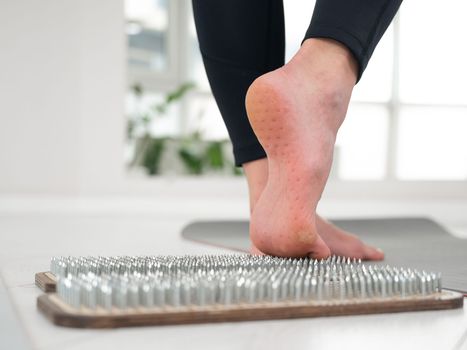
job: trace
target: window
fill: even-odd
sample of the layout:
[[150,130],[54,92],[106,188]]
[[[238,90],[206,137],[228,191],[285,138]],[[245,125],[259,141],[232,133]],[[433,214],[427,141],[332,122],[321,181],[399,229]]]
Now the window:
[[[467,180],[467,96],[465,85],[467,78],[467,45],[463,44],[465,31],[463,16],[467,10],[467,4],[457,0],[449,0],[441,5],[435,0],[425,0],[422,7],[418,1],[404,2],[399,15],[383,37],[370,62],[363,78],[354,91],[347,118],[338,135],[332,178],[340,180],[369,180],[374,181],[395,180]],[[178,83],[196,81],[197,89],[188,95],[173,113],[171,122],[154,132],[184,135],[197,131],[207,140],[227,139],[227,133],[209,89],[198,47],[189,1],[173,2],[166,0],[127,0],[127,5],[130,80],[148,81],[148,75],[160,83],[149,82],[149,86],[154,98],[166,90],[166,81]],[[287,60],[298,48],[311,18],[314,2],[284,2],[286,18]],[[437,26],[432,25],[433,18],[437,18]],[[176,55],[180,49],[186,54]],[[175,37],[171,31],[177,32]]]
[[178,2],[167,0],[125,0],[126,29],[128,49],[127,53],[128,69],[128,80],[130,85],[141,84],[152,90],[163,90],[168,86],[173,86],[179,72],[178,61],[178,47],[177,43],[178,27]]
[[143,70],[150,75],[152,71],[163,72],[167,70],[169,66],[168,43],[168,9],[167,0],[162,0],[154,1],[149,0],[143,1],[126,1],[126,10],[127,20],[126,29],[128,36],[128,63],[130,70]]

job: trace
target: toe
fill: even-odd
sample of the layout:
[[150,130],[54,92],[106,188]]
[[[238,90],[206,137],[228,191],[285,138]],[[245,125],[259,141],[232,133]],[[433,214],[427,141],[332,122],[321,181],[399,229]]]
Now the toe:
[[365,245],[364,248],[364,254],[363,259],[368,260],[383,260],[384,258],[384,253],[381,249],[377,248],[367,245]]

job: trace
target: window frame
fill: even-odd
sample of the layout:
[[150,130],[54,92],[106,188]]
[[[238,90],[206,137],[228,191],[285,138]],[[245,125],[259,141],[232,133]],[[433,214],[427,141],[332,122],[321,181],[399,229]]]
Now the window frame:
[[[422,106],[422,104],[402,102],[399,93],[400,31],[400,18],[399,14],[394,18],[393,31],[393,61],[391,94],[388,101],[380,102],[353,101],[351,104],[380,106],[388,110],[388,132],[386,152],[386,166],[384,179],[378,180],[345,180],[335,176],[329,181],[330,193],[334,196],[339,192],[345,197],[357,196],[366,198],[393,197],[399,197],[410,194],[418,198],[433,197],[446,197],[463,198],[467,197],[467,180],[405,180],[397,177],[397,155],[398,131],[401,107]],[[170,67],[167,72],[160,73],[154,72],[150,74],[133,70],[128,72],[128,82],[129,86],[136,82],[141,82],[148,91],[164,93],[185,81],[188,75],[189,58],[189,19],[191,15],[191,6],[186,0],[169,0],[169,27],[168,42]],[[179,131],[181,136],[186,135],[189,99],[199,97],[213,96],[210,91],[198,90],[189,93],[180,103]],[[154,184],[154,179],[143,180]],[[437,103],[431,106],[439,106]]]
[[[180,1],[178,0],[167,0],[168,8],[167,7],[168,16],[167,45],[168,58],[167,56],[168,68],[163,71],[153,71],[146,69],[129,66],[127,61],[127,82],[129,87],[130,87],[137,83],[142,84],[147,91],[162,92],[166,91],[169,87],[176,86],[180,73],[180,62],[177,43],[181,34]],[[128,51],[128,42],[126,42],[126,47]],[[128,40],[126,35],[125,38]]]

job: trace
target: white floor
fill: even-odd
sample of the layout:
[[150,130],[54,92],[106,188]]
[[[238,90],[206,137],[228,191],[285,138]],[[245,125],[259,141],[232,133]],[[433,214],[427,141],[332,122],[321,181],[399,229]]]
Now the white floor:
[[[0,197],[0,272],[32,344],[38,349],[121,349],[125,348],[146,349],[306,349],[346,349],[359,348],[388,349],[440,349],[467,348],[467,308],[447,311],[273,321],[142,328],[110,330],[77,330],[52,326],[35,308],[36,297],[41,293],[33,284],[34,272],[47,270],[50,257],[54,255],[84,255],[193,254],[218,253],[222,251],[182,240],[179,234],[182,227],[192,219],[247,218],[248,212],[246,200],[240,198],[170,198],[165,196],[157,198],[112,197],[90,198],[37,197]],[[456,234],[467,238],[466,201],[435,202],[423,201],[388,202],[342,201],[334,200],[322,203],[321,210],[326,216],[337,217],[393,216],[426,215],[437,219]]]

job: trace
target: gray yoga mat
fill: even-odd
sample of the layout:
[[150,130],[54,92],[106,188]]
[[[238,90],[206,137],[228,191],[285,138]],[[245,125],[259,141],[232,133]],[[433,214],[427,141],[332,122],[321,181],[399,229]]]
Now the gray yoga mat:
[[[330,220],[336,225],[358,235],[361,239],[370,244],[383,249],[386,257],[382,264],[403,267],[411,267],[423,270],[441,272],[445,288],[462,292],[467,295],[467,239],[461,239],[453,236],[444,228],[433,220],[425,218],[384,218],[380,219]],[[188,224],[182,231],[182,236],[186,239],[210,245],[227,248],[232,250],[248,252],[250,245],[248,234],[248,221],[199,221]]]

